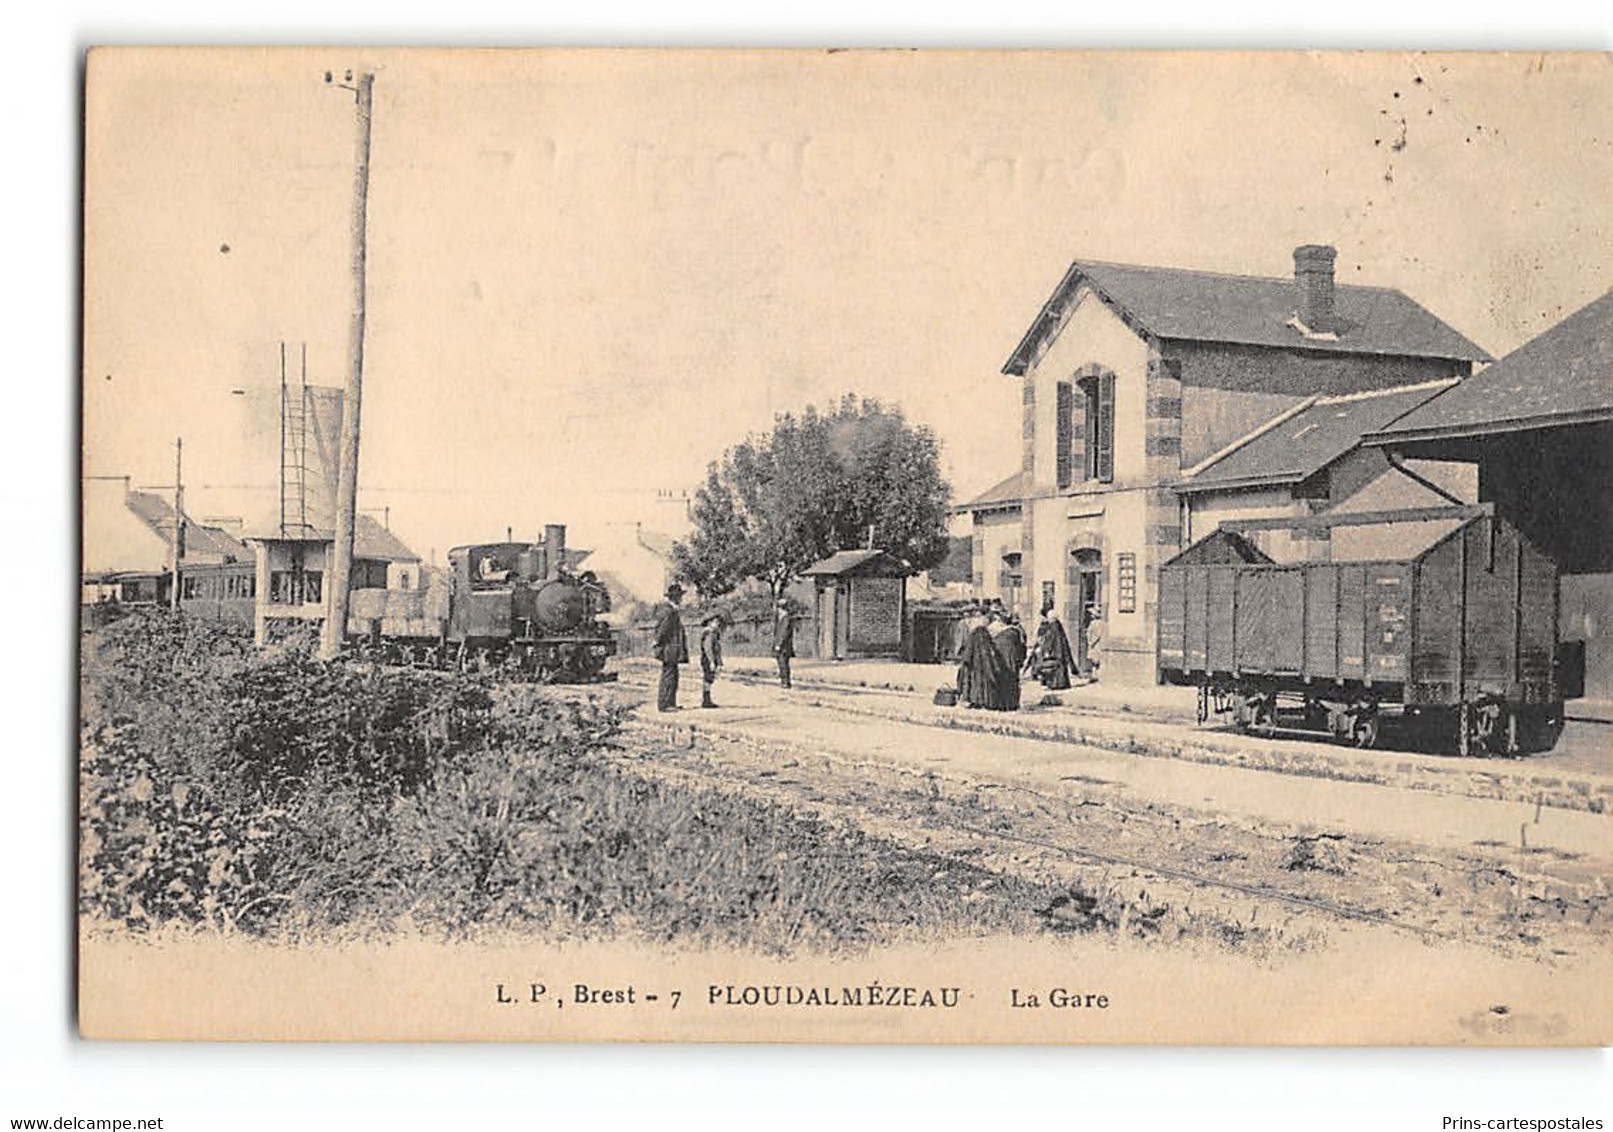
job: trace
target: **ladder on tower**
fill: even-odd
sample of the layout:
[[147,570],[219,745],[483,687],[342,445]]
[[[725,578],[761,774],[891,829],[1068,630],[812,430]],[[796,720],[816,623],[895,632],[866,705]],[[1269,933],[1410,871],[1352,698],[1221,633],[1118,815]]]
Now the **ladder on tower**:
[[309,411],[307,380],[306,343],[302,345],[300,379],[294,387],[288,380],[285,345],[282,341],[280,349],[281,414],[280,510],[280,532],[283,537],[306,536],[312,532],[307,513],[307,442]]

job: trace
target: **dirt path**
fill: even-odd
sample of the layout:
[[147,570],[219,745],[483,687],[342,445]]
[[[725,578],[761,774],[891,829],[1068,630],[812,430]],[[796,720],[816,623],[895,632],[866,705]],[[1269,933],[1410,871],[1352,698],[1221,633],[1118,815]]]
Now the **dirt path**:
[[[1168,936],[1187,933],[1302,947],[1338,931],[1393,930],[1543,956],[1575,956],[1605,949],[1613,821],[1602,815],[1547,810],[1537,825],[1532,808],[1518,804],[1121,755],[1086,747],[904,724],[836,710],[834,698],[726,685],[723,709],[664,717],[648,712],[626,753],[643,773],[677,775],[855,824],[875,834],[1001,872],[1067,885],[1076,897],[1063,914]],[[645,693],[630,680],[611,694],[635,702]]]

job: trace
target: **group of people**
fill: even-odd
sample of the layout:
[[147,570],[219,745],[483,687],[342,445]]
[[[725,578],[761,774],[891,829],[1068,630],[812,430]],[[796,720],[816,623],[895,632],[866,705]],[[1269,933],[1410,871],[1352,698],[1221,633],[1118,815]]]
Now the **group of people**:
[[[998,601],[976,610],[961,623],[958,649],[957,700],[968,707],[1010,712],[1020,708],[1022,677],[1031,675],[1049,690],[1069,689],[1079,670],[1066,633],[1050,602],[1044,604],[1034,643],[1029,643],[1019,618]],[[666,602],[656,610],[653,654],[662,665],[656,705],[661,712],[678,711],[679,667],[689,662],[690,654],[679,607],[685,591],[676,581],[666,588]],[[703,617],[699,645],[702,680],[702,708],[716,708],[712,690],[723,665],[722,637],[727,622],[723,614],[714,610]],[[790,689],[796,615],[786,597],[777,599],[773,624],[772,645],[781,688]]]
[[1050,690],[1067,689],[1078,669],[1064,628],[1049,602],[1043,605],[1035,643],[1029,646],[1018,616],[996,603],[974,612],[962,625],[962,640],[958,650],[959,665],[956,688],[958,702],[972,708],[1012,712],[1020,708],[1022,676],[1031,675]]
[[[666,590],[666,602],[656,610],[653,652],[662,665],[657,700],[658,711],[665,712],[680,710],[677,701],[680,666],[689,662],[690,656],[679,607],[684,593],[682,586],[674,581]],[[726,617],[718,611],[710,611],[702,619],[699,649],[702,677],[702,708],[716,708],[713,691],[719,670],[723,667],[722,637],[726,624]],[[781,596],[776,603],[773,625],[772,651],[776,660],[780,685],[787,690],[791,687],[791,662],[794,655],[795,613],[787,599]]]

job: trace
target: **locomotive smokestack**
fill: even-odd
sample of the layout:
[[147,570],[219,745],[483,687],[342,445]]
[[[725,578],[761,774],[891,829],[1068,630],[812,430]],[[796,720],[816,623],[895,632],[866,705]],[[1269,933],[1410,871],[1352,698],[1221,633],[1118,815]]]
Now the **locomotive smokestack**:
[[544,542],[548,579],[557,578],[564,563],[564,554],[566,546],[566,527],[561,524],[549,524],[545,525]]

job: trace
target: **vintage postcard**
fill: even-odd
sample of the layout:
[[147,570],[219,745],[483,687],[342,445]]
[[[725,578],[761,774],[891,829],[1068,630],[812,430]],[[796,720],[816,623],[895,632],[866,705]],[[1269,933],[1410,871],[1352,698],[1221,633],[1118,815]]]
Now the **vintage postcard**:
[[88,1038],[1597,1045],[1613,1039],[1613,74],[1596,54],[102,48],[86,64],[78,865],[79,1027]]

